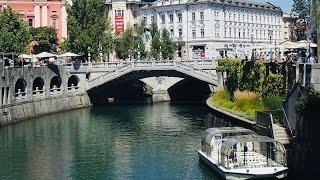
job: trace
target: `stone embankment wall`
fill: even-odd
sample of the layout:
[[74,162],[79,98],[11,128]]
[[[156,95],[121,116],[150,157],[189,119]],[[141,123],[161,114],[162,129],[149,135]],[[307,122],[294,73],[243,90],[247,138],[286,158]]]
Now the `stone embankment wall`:
[[0,63],[1,67],[0,72],[1,77],[0,84],[0,126],[26,119],[62,111],[91,106],[91,103],[86,91],[87,81],[86,74],[71,74],[66,70],[64,66],[60,66],[52,65],[36,67],[6,67]]

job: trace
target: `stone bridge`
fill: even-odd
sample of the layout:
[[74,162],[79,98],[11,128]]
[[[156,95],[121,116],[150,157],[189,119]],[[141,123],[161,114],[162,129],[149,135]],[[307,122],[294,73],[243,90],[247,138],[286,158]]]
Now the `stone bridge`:
[[217,65],[217,61],[213,60],[195,60],[191,61],[127,61],[118,61],[101,63],[69,64],[66,65],[66,68],[70,74],[81,74],[86,73],[94,76],[88,79],[87,90],[91,89],[116,79],[122,76],[124,76],[133,72],[138,72],[140,75],[139,79],[154,76],[164,76],[187,77],[191,77],[215,86],[218,86],[218,78],[215,69]]
[[[169,101],[170,99],[168,92],[168,89],[182,80],[187,79],[191,79],[205,83],[211,87],[218,86],[218,78],[215,69],[217,65],[217,61],[213,60],[205,60],[179,61],[168,60],[164,61],[118,61],[98,63],[70,64],[66,64],[66,69],[70,74],[78,76],[85,73],[87,78],[86,90],[90,93],[94,94],[103,93],[107,93],[104,87],[114,83],[129,83],[133,81],[140,80],[152,88],[153,102],[162,101]],[[99,97],[104,99],[107,97]]]

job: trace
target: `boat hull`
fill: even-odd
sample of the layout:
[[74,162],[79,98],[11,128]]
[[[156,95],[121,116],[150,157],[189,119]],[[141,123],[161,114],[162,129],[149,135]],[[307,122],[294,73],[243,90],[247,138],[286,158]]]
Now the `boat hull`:
[[287,168],[284,169],[284,170],[276,172],[277,173],[267,174],[261,174],[247,173],[231,172],[225,169],[216,162],[213,160],[208,158],[205,154],[200,151],[198,151],[199,157],[200,160],[205,163],[222,177],[226,179],[252,179],[271,178],[276,178],[281,179],[286,177],[287,175]]

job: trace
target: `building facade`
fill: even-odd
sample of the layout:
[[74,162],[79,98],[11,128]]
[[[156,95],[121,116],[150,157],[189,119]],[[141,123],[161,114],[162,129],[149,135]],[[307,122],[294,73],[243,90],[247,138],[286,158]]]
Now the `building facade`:
[[17,0],[0,0],[0,10],[9,6],[13,9],[19,12],[21,18],[27,22],[29,26],[36,27],[50,26],[54,28],[60,41],[63,41],[63,39],[67,38],[67,15],[65,5],[65,0],[23,0],[25,1]]
[[156,22],[159,28],[167,28],[178,48],[179,52],[179,56],[183,59],[203,59],[216,57],[220,55],[225,56],[230,53],[234,53],[240,56],[248,53],[247,49],[255,44],[277,44],[284,41],[282,11],[280,8],[268,3],[257,3],[253,1],[241,0],[213,0],[209,1],[201,0],[173,0],[169,1],[159,0],[140,8],[138,16],[145,21],[147,26],[150,26],[152,22]]
[[143,2],[140,0],[106,0],[106,6],[107,14],[110,19],[112,24],[113,24],[114,31],[117,38],[120,38],[127,27],[130,26],[132,27],[138,24],[139,22],[138,12],[141,7],[147,4],[148,3]]
[[316,43],[318,44],[317,55],[319,59],[320,55],[320,21],[320,0],[311,0],[310,7],[311,26],[311,32],[310,30],[312,40],[316,41]]

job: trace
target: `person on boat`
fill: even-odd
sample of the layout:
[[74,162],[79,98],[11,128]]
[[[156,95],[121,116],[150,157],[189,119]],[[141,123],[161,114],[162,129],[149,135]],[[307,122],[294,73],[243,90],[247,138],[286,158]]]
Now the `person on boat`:
[[230,152],[229,157],[232,161],[233,163],[234,161],[235,153],[233,148],[232,150],[231,148]]

